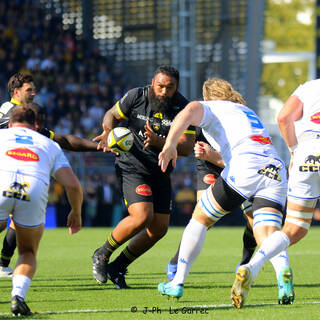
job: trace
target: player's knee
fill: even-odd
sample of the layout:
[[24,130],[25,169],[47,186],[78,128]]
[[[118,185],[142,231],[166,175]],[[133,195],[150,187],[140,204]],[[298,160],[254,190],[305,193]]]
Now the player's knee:
[[134,219],[136,226],[140,227],[144,227],[149,226],[153,218],[154,213],[149,210],[141,210],[140,212],[135,214],[134,217]]
[[207,226],[210,226],[215,223],[221,218],[225,215],[229,213],[228,211],[224,211],[216,202],[213,197],[211,192],[207,192],[209,191],[207,189],[202,195],[199,201],[198,202],[193,214],[194,218],[196,216],[204,216],[207,218],[204,224]]
[[277,229],[281,229],[282,223],[282,213],[278,211],[279,212],[275,212],[265,209],[266,208],[262,208],[255,211],[254,210],[253,217],[253,229],[254,231],[256,227],[267,226],[276,227]]
[[155,238],[159,240],[165,236],[167,232],[168,228],[168,226],[164,225],[160,225],[162,226],[159,226],[155,229],[153,233],[154,233]]
[[291,245],[296,243],[299,241],[307,234],[310,227],[311,220],[298,219],[293,217],[288,217],[288,215],[285,221],[285,224],[282,231],[287,234],[290,240]]

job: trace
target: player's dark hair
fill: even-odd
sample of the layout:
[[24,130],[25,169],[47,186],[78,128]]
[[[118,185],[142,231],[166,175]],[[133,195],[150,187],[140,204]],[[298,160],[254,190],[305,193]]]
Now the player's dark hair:
[[173,66],[165,65],[161,65],[155,70],[154,75],[155,76],[160,73],[162,73],[175,79],[176,79],[177,83],[179,83],[179,71],[175,68]]
[[24,105],[24,106],[31,109],[35,114],[36,118],[36,122],[38,125],[38,130],[40,130],[44,127],[47,114],[46,115],[46,110],[38,104],[33,102],[30,102]]
[[8,90],[10,97],[12,97],[14,92],[15,87],[16,88],[20,88],[22,87],[24,83],[29,83],[34,82],[32,75],[19,73],[17,73],[10,77],[10,78],[8,82]]
[[16,123],[26,123],[32,126],[34,126],[36,121],[36,115],[34,111],[30,108],[23,106],[15,108],[14,108],[10,115],[10,122],[11,124]]
[[36,119],[41,118],[43,118],[42,119],[46,117],[46,113],[45,109],[38,104],[33,102],[29,102],[29,103],[23,105],[24,107],[29,108],[34,111],[35,115],[36,115]]

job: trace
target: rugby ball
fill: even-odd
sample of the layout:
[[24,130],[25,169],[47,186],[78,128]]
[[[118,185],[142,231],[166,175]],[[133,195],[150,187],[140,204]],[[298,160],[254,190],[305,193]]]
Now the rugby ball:
[[133,144],[134,140],[133,134],[132,133],[128,128],[124,127],[116,127],[109,132],[108,139],[108,147],[114,151],[120,153],[129,151]]

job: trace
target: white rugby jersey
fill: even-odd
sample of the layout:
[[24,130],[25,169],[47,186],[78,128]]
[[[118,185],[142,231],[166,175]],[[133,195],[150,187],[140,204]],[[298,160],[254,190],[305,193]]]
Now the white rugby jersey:
[[308,81],[298,87],[291,95],[298,97],[303,104],[303,115],[300,120],[295,122],[295,127],[297,139],[304,131],[311,131],[320,132],[320,79]]
[[0,170],[20,173],[33,176],[49,184],[51,175],[54,176],[54,174],[60,167],[70,167],[70,164],[58,144],[46,137],[31,129],[19,127],[12,127],[12,128],[0,130]]
[[212,146],[216,146],[216,142],[219,146],[219,150],[225,163],[228,163],[233,153],[247,153],[252,152],[266,155],[274,157],[278,157],[277,153],[272,144],[271,139],[267,130],[263,125],[258,116],[249,108],[243,105],[227,101],[215,100],[213,101],[200,101],[204,109],[204,114],[199,126],[202,128],[204,136]]

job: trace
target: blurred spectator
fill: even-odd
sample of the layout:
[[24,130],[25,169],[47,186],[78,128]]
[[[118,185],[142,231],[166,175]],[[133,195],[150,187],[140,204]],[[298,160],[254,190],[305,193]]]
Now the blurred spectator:
[[84,210],[84,215],[85,215],[83,220],[84,222],[84,226],[89,227],[93,225],[93,222],[97,214],[98,205],[97,190],[95,184],[91,181],[90,177],[87,176],[84,187],[84,197],[85,201]]
[[[6,85],[11,75],[17,72],[30,73],[34,76],[37,89],[36,101],[45,108],[47,113],[46,126],[60,133],[70,133],[90,139],[101,132],[101,120],[106,110],[110,108],[123,94],[133,87],[126,79],[126,73],[109,58],[100,55],[99,48],[90,46],[86,42],[82,37],[76,34],[73,25],[62,25],[62,17],[53,9],[48,15],[48,10],[43,11],[41,6],[46,5],[46,1],[0,1],[0,103],[9,100]],[[115,225],[127,212],[113,172],[102,175],[108,158],[110,162],[108,170],[113,170],[113,155],[107,155],[84,153],[69,156],[75,169],[79,171],[85,188],[85,224],[89,226],[106,225]],[[190,218],[190,212],[195,200],[193,178],[193,174],[180,173],[175,170],[173,180],[173,199],[177,199],[177,205],[173,204],[172,220],[178,224],[185,224],[184,220]],[[65,226],[67,210],[64,194],[60,185],[53,183],[50,187],[49,201],[55,204],[58,217],[58,225]],[[188,161],[182,158],[180,168],[186,169]],[[95,173],[89,174],[90,170]]]
[[88,113],[89,117],[94,120],[94,125],[100,125],[103,117],[106,111],[102,106],[102,105],[100,101],[101,100],[95,99],[93,105],[89,108]]
[[27,59],[26,68],[32,71],[39,69],[40,65],[40,59],[38,55],[36,54],[36,50],[33,50],[30,57]]
[[191,182],[192,180],[189,174],[185,174],[182,184],[178,184],[178,189],[175,195],[176,212],[175,213],[176,215],[175,220],[176,218],[175,225],[186,225],[190,219],[196,202],[196,193],[195,189],[191,186],[192,184]]

